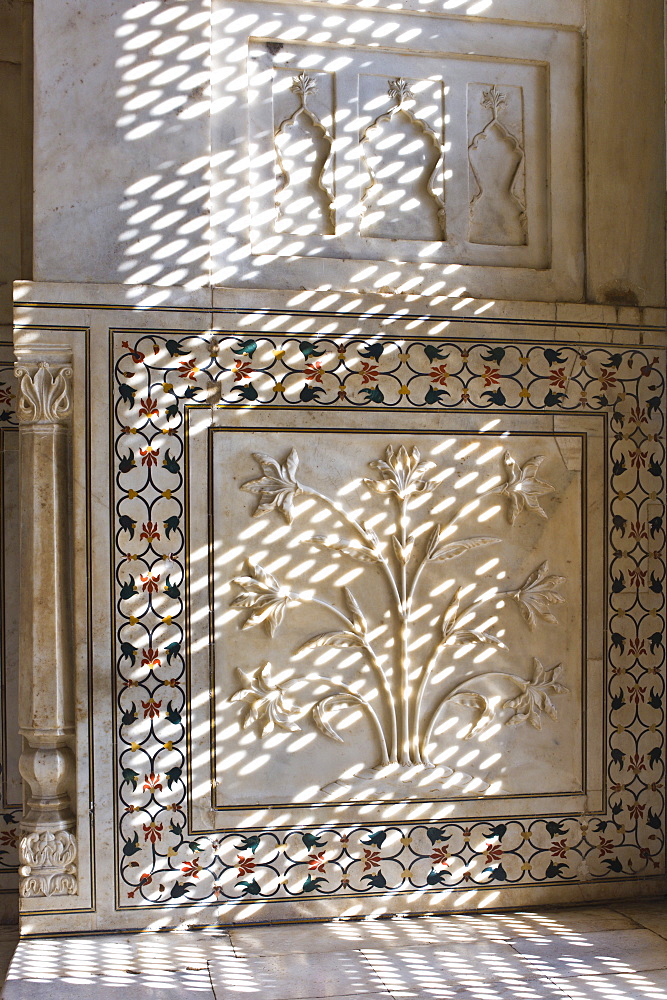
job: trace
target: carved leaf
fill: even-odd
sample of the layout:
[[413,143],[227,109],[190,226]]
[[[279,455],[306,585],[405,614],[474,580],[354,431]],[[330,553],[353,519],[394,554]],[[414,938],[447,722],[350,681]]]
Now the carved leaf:
[[408,562],[412,553],[415,539],[413,535],[410,535],[406,541],[406,545],[401,545],[401,544],[396,536],[392,536],[392,541],[395,553],[399,561],[404,565]]
[[428,554],[428,558],[433,561],[443,561],[460,556],[472,549],[483,545],[500,542],[499,538],[487,536],[480,536],[476,537],[434,545],[432,550]]
[[359,605],[349,588],[343,587],[344,593],[348,610],[355,629],[361,635],[365,635],[367,631],[367,622]]
[[442,631],[443,639],[447,639],[455,631],[460,603],[461,595],[461,588],[458,588],[450,604],[443,615]]
[[359,696],[357,696],[351,692],[346,693],[338,693],[330,695],[320,700],[313,708],[312,712],[314,721],[320,730],[329,737],[338,742],[344,742],[343,738],[339,735],[325,717],[325,713],[335,706],[356,704],[363,705],[365,701]]
[[380,554],[368,548],[360,546],[355,546],[347,539],[341,539],[336,536],[322,536],[318,535],[311,538],[310,542],[319,547],[335,551],[359,560],[365,562],[376,562],[380,561]]
[[508,648],[499,637],[489,632],[480,630],[467,630],[456,630],[451,637],[454,645],[464,645],[472,643],[477,644],[487,644],[496,646],[498,648],[506,650]]
[[318,634],[299,647],[296,652],[299,653],[323,646],[331,646],[339,648],[359,647],[363,648],[365,644],[362,638],[352,632],[342,631],[335,631]]
[[19,364],[15,365],[15,374],[19,382],[19,393],[17,401],[17,417],[20,423],[59,423],[68,418],[71,412],[71,385],[72,369],[68,366],[52,366],[46,362],[40,362],[35,366],[25,367]]
[[490,723],[493,717],[493,713],[486,698],[481,693],[465,690],[461,690],[446,700],[454,703],[474,710],[479,713],[477,717],[464,739],[467,740],[481,731]]

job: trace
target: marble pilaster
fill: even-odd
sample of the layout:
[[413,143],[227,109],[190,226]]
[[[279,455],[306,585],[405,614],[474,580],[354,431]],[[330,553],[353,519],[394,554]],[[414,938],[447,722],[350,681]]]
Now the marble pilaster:
[[77,892],[75,821],[70,802],[70,782],[75,763],[71,747],[74,731],[71,607],[70,526],[70,467],[71,365],[59,352],[43,361],[45,351],[36,357],[22,351],[15,370],[19,385],[18,417],[20,425],[21,545],[22,571],[20,597],[21,613],[19,707],[19,728],[24,741],[19,766],[26,788],[26,808],[21,825],[20,854],[20,891],[23,896],[73,895]]

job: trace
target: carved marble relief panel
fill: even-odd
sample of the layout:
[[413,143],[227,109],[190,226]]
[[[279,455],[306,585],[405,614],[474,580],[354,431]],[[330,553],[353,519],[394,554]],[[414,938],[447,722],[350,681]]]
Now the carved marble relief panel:
[[383,322],[345,312],[264,314],[258,309],[225,317],[219,332],[158,328],[114,331],[117,353],[115,414],[118,797],[118,908],[136,922],[137,907],[213,907],[221,920],[263,920],[428,909],[450,905],[456,892],[474,900],[558,900],[626,894],[661,874],[663,663],[660,475],[663,461],[657,350],[595,342],[516,338],[489,341],[482,315],[479,336],[457,340],[413,330],[420,317],[390,318],[400,334],[373,335]]
[[[457,287],[471,288],[471,295],[506,295],[506,281],[514,282],[516,297],[569,297],[581,279],[580,73],[579,40],[574,32],[470,23],[373,11],[360,20],[347,11],[325,18],[277,4],[269,10],[260,2],[233,7],[239,16],[229,30],[231,10],[214,20],[214,45],[226,54],[235,38],[234,57],[214,74],[214,107],[239,110],[212,116],[214,283],[233,283],[238,261],[250,257],[253,266],[243,268],[242,282],[279,287],[365,287],[421,291],[450,286],[445,276],[465,266]],[[247,148],[247,160],[240,161],[235,151]]]
[[379,108],[380,112],[361,132],[359,142],[362,167],[367,176],[362,182],[360,213],[360,230],[364,235],[384,238],[443,242],[446,238],[445,185],[444,166],[444,82],[440,80],[410,80],[362,74],[359,79],[359,107],[367,110]]
[[[444,800],[465,799],[464,811],[482,815],[501,798],[505,810],[542,808],[551,797],[572,809],[584,794],[592,804],[601,776],[587,771],[584,749],[591,710],[584,690],[600,686],[587,665],[600,662],[601,649],[589,648],[587,627],[601,619],[599,592],[589,594],[583,544],[588,477],[599,472],[601,437],[594,427],[556,436],[512,418],[493,433],[484,421],[452,415],[425,430],[417,416],[402,413],[381,419],[339,411],[335,424],[319,411],[249,413],[226,409],[190,413],[190,550],[210,586],[193,585],[192,620],[207,621],[206,594],[212,594],[212,633],[206,641],[193,623],[194,669],[202,684],[212,655],[212,703],[195,712],[196,760],[213,760],[213,799],[192,805],[209,826],[245,824],[258,807],[305,824],[332,812],[383,814],[382,802],[398,817],[417,799],[428,812]],[[208,470],[211,507],[208,514],[197,489]],[[211,554],[207,568],[200,562],[205,549]]]
[[332,78],[330,74],[308,74],[302,71],[296,77],[290,72],[277,72],[274,82],[273,105],[276,166],[276,232],[289,233],[332,235],[334,231],[334,214],[332,180],[333,139],[331,130]]
[[[304,45],[251,42],[249,61],[253,88],[258,96],[250,115],[251,142],[257,151],[251,162],[253,243],[257,251],[294,255],[303,252],[325,257],[383,258],[390,252],[406,260],[450,261],[456,259],[485,263],[543,267],[549,264],[545,100],[546,77],[543,67],[505,64],[479,59],[431,58],[348,49],[345,58],[333,60],[326,50]],[[305,68],[314,64],[327,67],[324,72]],[[480,78],[490,81],[481,85],[472,82]]]

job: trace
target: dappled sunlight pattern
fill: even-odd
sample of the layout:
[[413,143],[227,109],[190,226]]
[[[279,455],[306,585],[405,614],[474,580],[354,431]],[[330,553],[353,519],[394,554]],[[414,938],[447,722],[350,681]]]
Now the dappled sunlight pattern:
[[[126,5],[116,29],[119,48],[117,67],[119,113],[116,125],[126,146],[119,143],[117,149],[137,163],[145,162],[148,168],[126,187],[124,201],[118,207],[122,228],[117,235],[123,258],[119,265],[118,281],[135,285],[200,287],[210,281],[210,154],[207,122],[210,111],[210,11],[184,3],[163,4],[160,0],[145,0],[134,5]],[[170,293],[154,291],[153,302],[165,301]]]
[[22,940],[17,947],[3,995],[9,1000],[111,997],[124,988],[140,998],[172,996],[198,997],[202,1000],[280,1000],[288,996],[308,1000],[370,995],[376,1000],[417,1000],[424,997],[448,1000],[667,1000],[667,941],[647,928],[659,902],[635,906],[636,921],[623,916],[624,906],[442,916],[249,927],[197,929],[155,933]]
[[[298,706],[288,715],[284,702],[288,689],[301,705],[316,680],[312,717],[321,732],[340,743],[345,741],[331,719],[339,708],[356,706],[367,712],[379,739],[379,757],[365,761],[365,768],[342,775],[321,791],[354,794],[358,783],[366,784],[366,797],[381,796],[383,786],[414,793],[451,795],[457,783],[480,792],[490,785],[442,764],[432,772],[431,745],[442,715],[455,706],[473,712],[464,741],[486,730],[502,709],[516,709],[503,720],[509,726],[528,721],[539,730],[543,711],[556,720],[556,709],[547,694],[567,694],[568,688],[555,682],[563,665],[552,667],[548,677],[537,659],[534,680],[503,670],[474,671],[461,680],[461,654],[475,654],[473,664],[484,662],[498,650],[508,651],[498,615],[512,596],[526,606],[525,590],[509,591],[492,586],[479,594],[488,569],[500,561],[477,551],[501,544],[501,537],[467,534],[466,527],[473,509],[479,524],[498,516],[498,504],[480,510],[477,498],[504,492],[516,503],[516,493],[531,500],[529,509],[548,517],[532,497],[537,481],[527,472],[494,489],[501,476],[493,476],[470,497],[443,496],[441,486],[455,469],[422,460],[418,446],[389,445],[381,458],[368,462],[376,477],[343,482],[337,493],[362,502],[356,511],[304,481],[296,448],[291,449],[283,465],[264,452],[253,455],[264,474],[241,484],[241,490],[258,495],[254,517],[281,511],[289,524],[313,502],[311,520],[331,528],[331,534],[299,534],[297,552],[323,552],[325,565],[310,557],[285,578],[308,584],[323,581],[336,567],[330,560],[345,556],[341,564],[359,567],[347,573],[350,583],[333,603],[316,596],[318,589],[295,593],[250,558],[246,575],[231,581],[240,591],[230,606],[249,610],[241,629],[264,625],[273,639],[289,607],[313,605],[339,628],[311,636],[294,651],[294,658],[316,652],[315,665],[328,666],[329,678],[311,674],[267,685],[269,663],[257,669],[252,680],[241,670],[245,686],[230,697],[250,700],[242,728],[259,721],[262,736],[276,723],[286,731],[300,731]],[[429,596],[452,590],[435,619],[436,633],[422,632],[415,622],[436,609],[437,603],[418,604],[428,576],[438,584]],[[556,589],[566,578],[553,576],[531,584],[534,602],[565,603]],[[350,688],[335,677],[355,660],[362,671],[369,666],[375,690],[362,694],[358,675]],[[460,561],[481,580],[478,586],[456,578],[443,581],[441,574]],[[502,701],[493,687],[503,681],[523,692],[519,698]],[[435,437],[434,453],[457,447],[457,439]],[[369,621],[356,598],[363,592],[374,597]],[[478,477],[464,467],[454,490]],[[447,509],[447,522],[424,517],[424,513]],[[476,461],[486,463],[497,451],[492,438],[486,452]],[[218,460],[231,469],[239,460],[221,453]],[[283,580],[287,564],[271,546],[266,550],[280,562]],[[443,664],[436,676],[439,662],[448,652],[460,665]],[[380,573],[386,593],[377,594],[373,577]],[[556,615],[542,607],[540,617],[557,625]],[[441,685],[434,702],[430,690],[439,675]],[[260,529],[252,534],[258,545],[266,545]],[[460,456],[475,451],[481,441],[458,452]],[[322,453],[332,437],[328,434],[317,446]],[[505,451],[505,463],[512,471],[517,465]],[[339,471],[329,468],[326,475],[332,481]],[[347,650],[342,663],[334,650]],[[526,463],[538,467],[543,455]],[[545,493],[554,488],[549,484],[539,485]],[[274,642],[274,656],[284,651]],[[233,746],[241,733],[229,735]],[[264,520],[273,537],[273,524]]]
[[[230,830],[226,782],[211,790],[207,684],[190,691],[185,658],[208,657],[208,610],[193,615],[185,643],[184,514],[186,501],[208,504],[200,477],[185,490],[193,451],[211,438],[214,450],[240,440],[243,467],[216,460],[222,532],[190,552],[189,602],[206,607],[208,557],[213,550],[221,587],[215,603],[228,635],[245,644],[280,609],[285,612],[272,643],[296,632],[289,652],[337,623],[304,626],[305,603],[290,606],[289,593],[333,602],[353,625],[357,608],[336,603],[346,586],[369,622],[370,572],[376,569],[326,545],[328,565],[306,541],[316,536],[343,538],[342,509],[363,520],[363,509],[375,495],[373,531],[393,561],[408,543],[388,497],[363,487],[362,477],[390,483],[367,463],[396,461],[405,442],[404,482],[412,448],[445,475],[437,497],[410,495],[413,523],[431,522],[413,544],[421,559],[434,524],[456,519],[452,541],[477,535],[503,537],[548,528],[562,492],[553,473],[578,463],[572,437],[557,438],[561,456],[537,464],[534,443],[516,451],[517,433],[502,437],[511,413],[609,414],[613,433],[609,441],[613,540],[618,545],[611,576],[628,581],[663,534],[659,517],[632,550],[622,542],[659,483],[660,375],[652,355],[637,348],[460,342],[414,336],[407,318],[401,337],[363,337],[359,319],[334,314],[318,320],[329,329],[311,336],[316,317],[249,314],[235,317],[236,332],[117,332],[117,547],[120,848],[123,879],[121,905],[236,906],[239,918],[261,919],[268,902],[333,898],[344,901],[345,913],[387,913],[397,905],[388,896],[400,894],[405,907],[489,905],[510,887],[645,876],[660,871],[661,690],[660,590],[612,591],[612,609],[622,597],[625,617],[612,627],[610,812],[601,817],[549,815],[532,819],[467,817],[458,786],[449,800],[397,801],[394,790],[382,807],[361,800],[343,823],[309,805],[323,781],[301,782],[300,822],[292,825],[287,811],[251,803],[275,758],[306,759],[326,737],[292,714],[302,692],[277,697],[289,675],[283,657],[238,658],[216,678],[230,696],[237,690],[252,692],[233,703],[220,698],[237,732],[250,707],[250,721],[225,761],[227,781],[236,772],[249,789],[239,832]],[[522,572],[489,584],[504,571],[487,546],[464,555],[469,602],[496,588],[506,592],[507,629],[523,630],[536,652],[518,672],[528,687],[500,695],[527,724],[514,728],[527,747],[559,723],[533,729],[561,682],[554,669],[560,658],[534,647],[578,602],[558,603],[564,572],[532,553]],[[308,477],[287,460],[293,447],[300,454],[296,419],[344,421],[363,408],[367,423],[364,449],[334,448],[347,470],[325,486],[317,467],[327,449],[307,449]],[[460,741],[470,729],[474,707],[459,706],[436,724],[438,764],[468,773],[503,768],[482,730],[474,757]],[[379,704],[379,674],[364,668],[358,688],[347,681],[361,665],[362,649],[322,646],[298,655],[294,665],[303,676],[329,674],[332,655],[351,657],[340,680],[356,694]],[[455,573],[436,581],[423,572],[429,610],[413,609],[414,638],[433,629],[457,592]],[[366,754],[373,738],[359,706],[341,705],[335,719],[322,718],[347,740],[336,753]],[[269,575],[260,582],[272,600],[261,607],[229,607],[248,586],[231,586],[249,557]],[[395,411],[405,426],[430,412],[442,419],[448,409],[457,429],[430,437],[388,430],[385,416]],[[226,432],[235,413],[248,434],[261,413],[286,430],[262,434],[263,464],[255,462],[243,434]],[[455,648],[452,663],[469,675],[491,668],[473,663],[486,644]],[[190,825],[192,802],[205,804],[205,822],[222,824],[218,831]],[[275,724],[262,750],[252,704]],[[480,612],[471,628],[498,634],[499,624]],[[320,498],[296,494],[304,483],[336,503],[328,514]],[[580,701],[577,694],[558,698],[558,714]],[[373,639],[386,644],[392,632],[382,620]],[[433,681],[447,683],[448,662],[433,670]],[[479,440],[460,423],[474,417]],[[194,725],[186,742],[187,698]],[[352,468],[359,481],[351,492],[346,488]],[[298,722],[302,731],[281,728],[280,721]],[[504,650],[488,643],[496,665]],[[260,617],[246,631],[238,627],[255,615]],[[350,810],[343,793],[334,808]],[[564,661],[568,688],[576,679]],[[354,550],[365,544],[357,530]],[[394,652],[379,646],[388,663]],[[238,488],[255,481],[257,491]]]

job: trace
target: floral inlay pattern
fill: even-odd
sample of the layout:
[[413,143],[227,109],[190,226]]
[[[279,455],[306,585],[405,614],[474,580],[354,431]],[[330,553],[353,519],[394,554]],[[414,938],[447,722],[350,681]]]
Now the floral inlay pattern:
[[[115,399],[117,676],[119,855],[121,905],[224,906],[341,895],[362,896],[492,890],[518,885],[548,887],[622,880],[630,895],[636,879],[660,876],[664,869],[664,445],[664,373],[655,348],[599,342],[602,334],[591,328],[588,342],[568,342],[566,327],[558,327],[558,340],[541,341],[538,327],[521,343],[502,339],[502,328],[477,328],[433,321],[427,336],[412,333],[404,317],[396,317],[394,331],[385,335],[250,331],[117,331]],[[429,412],[485,413],[500,420],[505,413],[602,415],[606,433],[608,476],[603,512],[609,544],[606,599],[609,641],[602,669],[606,695],[605,802],[600,814],[481,819],[451,818],[405,822],[332,822],[317,826],[189,834],[187,823],[187,674],[185,666],[183,581],[184,414],[188,405],[208,402],[212,389],[221,402],[246,406],[299,405],[334,408],[342,401],[357,408],[420,410],[426,422]],[[560,683],[551,661],[544,659],[546,677],[532,677],[536,687]],[[536,523],[533,511],[521,510],[516,524]],[[506,711],[529,715],[528,701]],[[372,559],[372,548],[347,539]],[[6,836],[13,830],[18,816],[12,814]],[[559,610],[546,600],[546,613]]]

